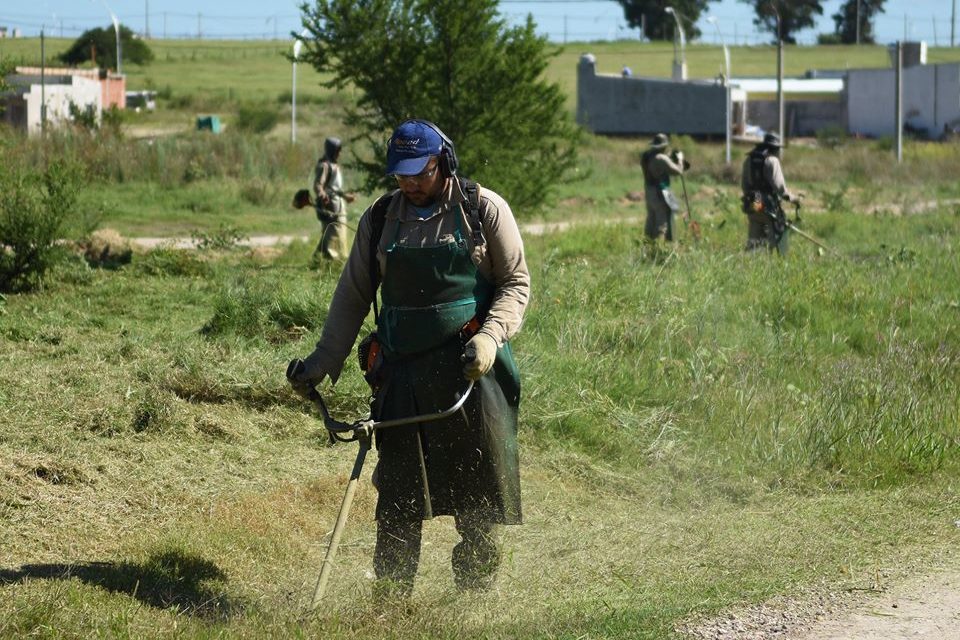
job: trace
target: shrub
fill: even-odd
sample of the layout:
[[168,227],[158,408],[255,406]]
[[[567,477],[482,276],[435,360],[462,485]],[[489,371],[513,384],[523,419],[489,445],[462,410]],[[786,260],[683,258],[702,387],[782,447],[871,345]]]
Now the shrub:
[[222,225],[215,232],[209,233],[200,230],[192,231],[191,236],[199,250],[226,250],[234,248],[242,241],[246,239],[236,228],[228,225]]
[[275,199],[278,190],[272,181],[261,179],[253,179],[243,183],[240,189],[240,196],[242,200],[254,205],[261,206]]
[[40,284],[44,274],[57,260],[64,250],[57,245],[68,218],[75,213],[83,173],[78,165],[57,160],[52,162],[42,172],[32,172],[6,165],[0,166],[0,292],[23,291],[32,289]]
[[837,124],[833,124],[822,128],[816,131],[816,137],[819,144],[824,147],[833,149],[839,147],[847,141],[849,136],[845,128],[841,125]]
[[239,108],[236,124],[238,129],[255,133],[266,133],[273,129],[276,125],[279,119],[279,115],[276,110],[260,107],[246,105]]
[[100,124],[97,117],[96,107],[91,104],[82,107],[70,101],[69,108],[70,117],[74,125],[82,129],[89,131],[94,131],[99,129]]
[[207,275],[210,271],[209,265],[198,258],[193,252],[165,246],[161,246],[153,250],[134,262],[134,266],[142,273],[153,276],[181,276],[194,277]]

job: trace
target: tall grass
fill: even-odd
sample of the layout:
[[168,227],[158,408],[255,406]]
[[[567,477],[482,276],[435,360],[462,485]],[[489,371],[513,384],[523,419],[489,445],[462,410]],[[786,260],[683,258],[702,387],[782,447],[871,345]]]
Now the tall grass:
[[[527,321],[514,343],[524,383],[521,423],[526,524],[508,531],[507,555],[497,591],[484,595],[456,594],[449,573],[449,551],[458,536],[444,519],[427,525],[421,576],[412,602],[385,609],[368,598],[374,492],[362,482],[338,561],[330,599],[312,619],[301,618],[355,451],[325,447],[319,423],[282,379],[285,362],[312,350],[337,276],[336,264],[305,270],[310,245],[297,244],[271,261],[238,249],[195,256],[166,249],[135,257],[128,267],[51,283],[42,295],[11,295],[0,302],[0,583],[0,635],[42,635],[50,627],[72,636],[266,637],[271,636],[460,638],[669,637],[680,620],[820,582],[849,587],[930,559],[954,542],[943,515],[958,504],[950,479],[959,471],[957,265],[953,258],[960,222],[951,212],[883,219],[824,212],[815,221],[851,259],[820,257],[797,239],[788,258],[742,254],[743,216],[734,210],[710,217],[699,244],[682,243],[663,260],[646,259],[636,225],[597,226],[526,240],[535,289]],[[350,361],[336,387],[321,387],[339,417],[363,415],[368,392]]]

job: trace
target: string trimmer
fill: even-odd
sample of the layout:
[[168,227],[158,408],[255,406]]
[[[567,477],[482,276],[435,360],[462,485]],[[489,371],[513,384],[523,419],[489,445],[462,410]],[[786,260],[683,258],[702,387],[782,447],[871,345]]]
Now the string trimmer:
[[684,217],[686,225],[694,240],[701,240],[701,227],[699,223],[692,218],[692,212],[689,201],[684,174],[681,172],[680,177],[686,210]]
[[[325,593],[339,544],[353,501],[367,452],[371,447],[372,437],[375,431],[398,426],[430,422],[446,418],[461,410],[474,386],[474,381],[469,381],[464,391],[456,396],[454,404],[447,409],[439,412],[390,420],[376,421],[369,417],[349,424],[332,418],[322,397],[315,388],[311,388],[308,397],[322,415],[324,423],[332,442],[358,442],[359,448],[324,559],[309,609],[314,610],[319,604]],[[430,500],[425,468],[421,452],[421,469],[426,509],[429,513]],[[292,379],[304,366],[302,360],[295,360],[290,363],[287,373],[288,379]]]
[[786,219],[786,226],[794,232],[811,242],[820,248],[838,257],[842,257],[840,254],[809,234],[798,228],[794,223],[801,221],[800,213],[801,205],[801,199],[797,198],[792,201],[795,211],[795,217],[793,221]]

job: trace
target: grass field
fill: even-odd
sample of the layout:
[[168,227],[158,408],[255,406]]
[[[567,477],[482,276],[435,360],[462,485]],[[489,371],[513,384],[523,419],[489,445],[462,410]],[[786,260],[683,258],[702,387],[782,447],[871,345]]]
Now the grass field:
[[[746,227],[736,201],[739,167],[724,167],[721,145],[676,139],[694,164],[687,186],[705,237],[695,244],[681,227],[676,251],[651,261],[638,242],[643,205],[626,197],[641,188],[636,157],[646,141],[586,136],[576,180],[560,186],[546,211],[517,213],[522,220],[574,220],[571,232],[526,237],[534,300],[514,345],[522,372],[521,442],[525,524],[506,531],[506,562],[494,592],[461,596],[453,587],[448,558],[457,533],[445,518],[426,525],[420,578],[412,601],[383,607],[370,600],[374,492],[367,465],[327,598],[314,617],[303,618],[353,459],[353,446],[328,447],[317,419],[284,382],[285,363],[312,350],[338,275],[337,264],[308,270],[310,243],[273,250],[140,251],[121,270],[91,269],[79,258],[59,266],[37,293],[0,296],[0,637],[83,638],[671,638],[681,622],[782,595],[813,599],[825,591],[878,589],[907,575],[954,563],[960,513],[960,205],[960,145],[909,142],[902,166],[892,163],[888,141],[842,141],[834,148],[807,141],[785,150],[786,179],[809,196],[803,226],[843,256],[819,255],[797,236],[786,259],[741,252]],[[48,155],[78,159],[93,175],[80,204],[128,236],[171,236],[233,228],[244,234],[316,232],[312,213],[290,209],[292,189],[305,186],[323,135],[336,128],[349,96],[334,96],[299,75],[308,96],[302,142],[292,147],[280,125],[269,134],[132,136],[131,129],[158,130],[176,121],[187,131],[196,108],[223,106],[230,115],[246,99],[277,106],[290,77],[278,43],[157,43],[157,62],[148,69],[129,68],[132,87],[170,87],[160,114],[131,117],[126,137],[55,136],[43,143],[0,137],[4,161],[30,166]],[[570,88],[579,53],[593,51],[604,73],[628,62],[639,75],[669,68],[670,47],[613,43],[568,46],[549,71]],[[885,65],[883,48],[788,48],[789,72],[814,66]],[[338,415],[362,415],[366,387],[350,363],[337,387],[323,387]],[[712,75],[720,58],[716,47],[690,47],[691,74]],[[773,49],[734,49],[733,64],[760,70],[773,61]],[[0,55],[25,56],[25,41],[0,41]],[[351,221],[372,196],[363,193]]]

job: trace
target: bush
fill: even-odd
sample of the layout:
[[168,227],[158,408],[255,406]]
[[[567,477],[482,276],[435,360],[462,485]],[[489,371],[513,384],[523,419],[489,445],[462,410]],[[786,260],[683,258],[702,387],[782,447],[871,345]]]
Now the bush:
[[134,262],[135,267],[142,273],[153,276],[174,276],[199,277],[208,275],[211,270],[208,264],[197,257],[192,251],[176,249],[168,246],[161,246],[151,251]]
[[266,108],[246,105],[239,108],[236,125],[239,130],[257,133],[266,133],[273,129],[276,125],[279,119],[279,115],[277,111]]
[[57,160],[51,163],[41,172],[31,172],[4,164],[0,166],[0,292],[27,291],[39,285],[45,273],[64,251],[57,244],[69,217],[74,214],[83,175],[78,165]]
[[816,131],[816,137],[819,144],[824,147],[834,149],[844,144],[850,138],[844,126],[837,124],[833,124],[822,128]]

